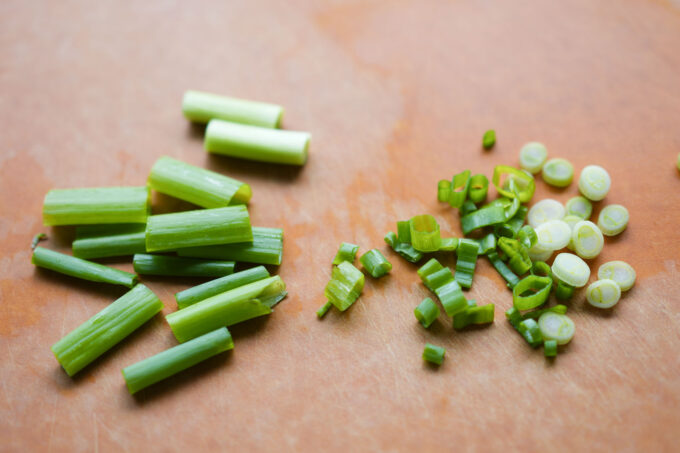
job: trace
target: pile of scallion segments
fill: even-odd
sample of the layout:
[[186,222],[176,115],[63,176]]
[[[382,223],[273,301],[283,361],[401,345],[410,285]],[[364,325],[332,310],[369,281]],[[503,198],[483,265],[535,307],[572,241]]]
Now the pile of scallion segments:
[[[57,189],[47,192],[43,207],[43,221],[46,226],[77,225],[72,256],[37,246],[44,234],[34,237],[32,262],[37,266],[78,278],[130,288],[128,292],[54,344],[51,349],[67,374],[73,376],[162,310],[163,303],[148,287],[138,283],[137,274],[217,278],[175,294],[178,310],[167,315],[166,319],[179,345],[124,368],[122,373],[131,394],[219,353],[233,348],[234,344],[227,327],[272,312],[272,308],[286,296],[286,286],[279,276],[272,276],[263,265],[281,265],[284,231],[278,228],[252,227],[247,206],[252,194],[250,186],[232,178],[167,157],[162,157],[152,166],[146,186]],[[192,122],[207,123],[205,143],[207,151],[261,161],[300,165],[305,164],[310,137],[309,133],[278,130],[283,112],[280,106],[189,91],[183,101],[183,114]],[[152,190],[192,203],[202,209],[151,216],[150,195]],[[132,255],[135,275],[91,261],[95,259]],[[258,265],[234,272],[237,261]]]

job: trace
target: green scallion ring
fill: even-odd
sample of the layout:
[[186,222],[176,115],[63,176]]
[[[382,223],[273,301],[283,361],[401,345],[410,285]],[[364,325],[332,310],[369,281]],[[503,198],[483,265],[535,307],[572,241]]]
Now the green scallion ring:
[[560,220],[564,218],[566,213],[565,207],[559,201],[552,199],[545,199],[538,202],[531,207],[527,215],[527,221],[534,229],[543,223],[552,220]]
[[574,225],[572,232],[571,240],[577,255],[585,259],[591,259],[597,257],[603,249],[604,243],[604,239],[602,233],[597,225],[589,221],[581,221]]
[[414,216],[409,222],[410,226],[411,243],[417,251],[426,252],[433,252],[438,250],[441,244],[440,228],[436,220],[433,216],[427,214]]
[[554,261],[551,268],[553,273],[553,276],[571,286],[578,288],[585,286],[590,276],[590,267],[579,257],[570,253],[559,253]]
[[586,297],[588,302],[593,306],[600,308],[610,308],[617,304],[621,296],[621,290],[619,285],[613,280],[607,279],[603,279],[595,282],[588,286],[586,290]]
[[547,158],[548,153],[546,148],[542,143],[536,142],[529,142],[522,147],[519,158],[521,168],[528,171],[533,174],[540,172]]
[[573,337],[575,332],[575,326],[572,320],[566,315],[548,311],[540,316],[538,323],[543,338],[547,340],[555,340],[559,346],[569,343]]
[[547,161],[543,167],[542,172],[542,177],[547,184],[557,187],[565,187],[572,183],[574,173],[574,169],[572,164],[565,159],[559,158],[555,158]]
[[429,328],[430,325],[436,320],[440,313],[439,309],[435,302],[430,298],[425,298],[414,310],[414,314],[416,318],[424,328]]
[[568,245],[572,236],[572,230],[563,220],[551,220],[538,226],[535,231],[537,238],[536,245],[540,248],[546,250],[560,250]]
[[548,277],[552,278],[552,272],[549,265],[542,261],[536,261],[532,263],[531,274],[544,277]]
[[424,351],[422,356],[425,361],[438,365],[441,365],[444,359],[445,353],[446,352],[444,348],[427,343],[425,346]]
[[614,236],[619,234],[626,229],[629,221],[629,212],[624,206],[617,204],[609,205],[603,208],[599,215],[597,224],[604,235],[610,236]]
[[554,340],[544,340],[544,356],[547,357],[555,357],[557,354],[557,342]]
[[632,266],[623,261],[610,261],[600,266],[598,270],[598,279],[602,280],[605,279],[609,279],[614,281],[618,284],[622,291],[628,291],[634,285],[636,278],[636,273]]
[[545,303],[548,298],[552,284],[552,279],[548,277],[542,277],[534,275],[529,275],[520,281],[513,289],[513,306],[519,310],[527,310],[535,308]]
[[593,206],[591,202],[587,198],[580,196],[575,197],[567,201],[566,206],[566,211],[567,215],[574,215],[579,217],[584,220],[589,219],[592,213]]
[[595,165],[588,165],[581,172],[578,184],[579,190],[585,197],[593,201],[599,201],[605,198],[610,189],[611,183],[611,179],[607,171],[602,167]]
[[532,246],[528,251],[529,258],[533,261],[547,261],[552,255],[554,251],[541,248],[537,245]]

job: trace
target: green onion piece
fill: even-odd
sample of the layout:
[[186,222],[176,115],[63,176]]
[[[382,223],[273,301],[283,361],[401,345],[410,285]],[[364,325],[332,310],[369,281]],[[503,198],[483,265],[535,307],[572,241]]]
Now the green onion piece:
[[503,237],[498,239],[498,246],[508,259],[508,265],[516,274],[521,275],[525,273],[531,269],[531,260],[528,254],[528,250],[520,244],[518,240]]
[[168,250],[174,250],[186,247],[245,242],[253,242],[253,237],[248,210],[244,205],[229,207],[208,209],[149,216],[146,228],[146,248],[148,252]]
[[231,261],[219,261],[161,255],[141,254],[136,254],[133,258],[133,266],[136,273],[143,275],[178,276],[197,277],[221,277],[234,273],[235,262]]
[[578,187],[581,194],[590,200],[595,201],[599,201],[605,198],[611,187],[611,180],[607,171],[602,167],[595,165],[589,165],[584,168],[581,173],[579,178]]
[[508,207],[513,203],[514,199],[514,195],[513,194],[513,198],[501,197],[497,198],[482,206],[481,208],[496,207],[500,207],[504,209]]
[[436,259],[432,258],[423,266],[418,270],[418,274],[425,285],[427,287],[437,295],[448,316],[452,316],[464,310],[467,306],[467,302],[460,286],[449,269],[441,265]]
[[505,314],[506,317],[510,323],[515,329],[519,329],[519,323],[522,322],[523,318],[519,310],[514,307],[512,307],[506,311]]
[[520,205],[519,192],[515,180],[511,178],[508,182],[510,190],[514,193],[514,197],[512,199],[512,203],[505,208],[505,213],[506,221],[510,221],[516,214],[519,209]]
[[529,225],[524,225],[517,234],[517,238],[520,243],[521,244],[528,249],[532,247],[537,244],[538,237],[534,229]]
[[542,168],[542,177],[547,184],[557,187],[566,187],[572,182],[574,173],[573,165],[565,159],[559,158],[555,158],[547,161]]
[[[353,263],[356,257],[359,247],[358,245],[353,244],[345,242],[342,242],[336,255],[332,263],[333,265],[337,265],[344,261],[348,262]],[[255,237],[255,231],[254,234]]]
[[552,279],[548,277],[542,277],[534,275],[529,275],[521,280],[513,289],[513,306],[519,310],[527,310],[535,308],[545,303],[548,298],[552,284]]
[[566,213],[566,209],[559,201],[552,199],[543,199],[532,206],[528,213],[527,219],[529,224],[534,228],[535,228],[544,223],[551,220],[560,220],[564,218]]
[[434,292],[440,287],[453,280],[455,280],[453,274],[449,268],[445,267],[438,271],[432,273],[421,278],[423,282],[427,288]]
[[397,221],[397,236],[400,243],[408,244],[412,244],[411,231],[411,225],[409,220],[403,221]]
[[397,253],[409,262],[416,263],[422,259],[423,255],[422,253],[416,250],[409,244],[399,242],[397,235],[393,232],[388,232],[384,238],[385,242]]
[[227,260],[260,264],[281,265],[283,250],[283,230],[278,228],[252,227],[252,233],[253,237],[252,242],[244,242],[229,244],[181,248],[177,250],[178,255],[182,256],[209,259],[214,259]]
[[369,273],[373,278],[379,278],[385,275],[391,271],[392,267],[391,263],[386,259],[380,251],[376,249],[372,249],[365,253],[359,258],[362,265]]
[[493,303],[481,306],[475,306],[469,307],[464,311],[454,316],[453,321],[453,328],[459,330],[472,325],[478,325],[492,323],[494,319],[494,315],[495,307]]
[[523,337],[531,347],[535,348],[541,345],[543,341],[542,333],[540,328],[537,322],[533,319],[526,319],[521,321],[518,325],[517,330]]
[[166,319],[177,340],[182,343],[222,327],[228,326],[260,316],[270,314],[273,306],[282,300],[286,295],[284,282],[277,276],[273,276],[215,295],[182,309],[167,315]]
[[598,226],[589,221],[581,221],[574,225],[571,235],[571,242],[577,255],[585,259],[591,259],[597,257],[604,247],[604,238]]
[[414,314],[416,318],[424,328],[428,328],[440,314],[440,310],[433,300],[429,298],[425,298],[414,310]]
[[338,310],[343,311],[347,310],[356,300],[359,296],[363,288],[365,279],[364,274],[350,263],[345,261],[334,267],[332,273],[332,277],[326,287],[324,292],[326,297]]
[[504,208],[499,206],[492,206],[481,208],[466,215],[461,218],[461,225],[463,233],[466,235],[475,230],[484,227],[504,223],[506,220],[506,212]]
[[621,290],[619,285],[614,280],[606,279],[602,279],[590,284],[586,290],[586,299],[591,305],[600,308],[610,308],[617,304],[621,296]]
[[484,149],[486,150],[490,150],[495,145],[496,139],[496,135],[494,130],[487,130],[483,136],[482,144]]
[[533,174],[540,172],[547,158],[548,153],[546,148],[542,143],[534,142],[530,142],[521,147],[519,159],[521,168],[528,171]]
[[509,188],[509,181],[514,181],[519,192],[519,200],[523,203],[530,201],[533,196],[535,189],[535,182],[533,177],[522,171],[509,166],[500,165],[495,167],[492,181],[499,193],[506,197],[511,198],[515,197],[514,191]]
[[139,284],[68,334],[52,346],[53,353],[68,375],[72,376],[96,359],[162,310],[163,305],[159,298],[150,290],[146,286]]
[[31,250],[33,250],[38,246],[39,242],[46,239],[47,235],[43,233],[41,233],[34,235],[34,236],[31,243]]
[[483,255],[496,250],[496,237],[493,233],[489,233],[480,239],[473,239],[478,245],[478,254]]
[[438,190],[437,194],[438,201],[443,202],[448,202],[451,196],[452,188],[452,182],[449,180],[439,180],[438,183]]
[[[573,230],[575,225],[583,220],[582,218],[575,215],[567,215],[562,220],[570,227],[572,231],[572,236],[573,234]],[[567,248],[573,251],[574,250],[573,235],[572,238],[567,246]]]
[[623,261],[611,261],[601,265],[598,270],[598,277],[600,280],[607,279],[613,280],[617,283],[622,291],[628,291],[634,285],[636,278],[636,272],[629,264]]
[[390,247],[394,249],[394,248],[398,243],[398,238],[397,236],[394,232],[390,231],[384,236],[384,239],[385,243],[389,245]]
[[452,318],[453,324],[454,329],[461,329],[469,325],[469,320],[467,316],[467,313],[470,308],[477,307],[476,300],[472,299],[467,301],[467,305],[466,309],[457,314]]
[[460,239],[456,252],[458,258],[456,264],[456,268],[454,278],[462,287],[469,288],[471,287],[479,251],[479,247],[478,243],[470,239]]
[[433,216],[427,214],[414,216],[410,220],[410,233],[411,243],[417,251],[426,252],[433,252],[438,250],[441,244],[440,228],[437,222]]
[[498,273],[506,280],[508,287],[512,289],[520,281],[518,277],[512,271],[500,258],[496,252],[489,252],[487,256]]
[[319,308],[316,313],[319,319],[323,318],[333,305],[330,301],[327,301],[324,305]]
[[227,328],[223,327],[171,348],[127,367],[121,370],[130,394],[133,394],[153,384],[165,379],[224,351],[233,349],[234,345],[231,335]]
[[283,114],[283,108],[279,105],[233,98],[205,92],[195,91],[186,91],[183,99],[182,108],[184,116],[192,122],[201,123],[207,123],[213,119],[218,119],[268,128],[278,128]]
[[204,147],[209,152],[239,158],[265,162],[295,165],[302,165],[306,163],[311,135],[305,132],[263,128],[255,126],[243,125],[222,120],[214,119],[209,122],[205,132]]
[[535,245],[544,250],[560,250],[568,245],[572,237],[572,231],[568,224],[561,220],[550,220],[539,225],[535,230],[537,241]]
[[112,268],[103,265],[67,255],[41,247],[36,247],[33,252],[31,262],[36,266],[74,277],[95,282],[115,284],[125,286],[131,288],[137,284],[137,277],[135,274]]
[[425,346],[423,354],[423,358],[425,361],[439,365],[441,365],[444,359],[445,353],[445,348],[437,346],[427,343]]
[[557,354],[557,341],[555,340],[545,340],[544,343],[544,356],[547,357],[555,357]]
[[590,269],[583,259],[573,254],[567,253],[559,253],[553,262],[552,267],[553,276],[567,284],[576,288],[580,288],[586,285],[590,276]]
[[550,266],[546,263],[542,261],[536,261],[532,263],[531,274],[543,277],[548,277],[552,278],[552,272]]
[[466,200],[460,208],[459,213],[461,217],[466,215],[478,209],[474,202],[470,200]]
[[507,223],[502,224],[494,225],[494,232],[493,234],[499,238],[504,237],[512,239],[516,238],[516,233],[513,227]]
[[566,213],[569,215],[574,215],[579,217],[584,220],[589,219],[592,213],[593,206],[591,202],[587,199],[581,196],[576,196],[567,201],[566,206]]
[[603,208],[599,215],[597,224],[602,233],[607,236],[614,236],[619,234],[626,229],[629,221],[629,212],[624,206],[616,204],[610,205]]
[[552,255],[554,251],[552,250],[548,250],[538,247],[538,245],[534,245],[533,247],[528,250],[529,258],[533,261],[547,261]]
[[242,271],[201,284],[175,294],[175,298],[179,309],[183,309],[200,301],[224,292],[237,288],[241,286],[268,278],[270,274],[264,266],[259,266]]
[[480,203],[486,199],[488,191],[489,181],[487,177],[483,174],[477,174],[472,176],[470,180],[470,184],[468,194],[469,200],[475,203]]
[[570,300],[573,296],[575,288],[572,286],[565,283],[558,279],[557,285],[555,291],[555,296],[557,300],[562,301],[566,301]]
[[166,156],[158,159],[152,168],[148,180],[149,187],[157,191],[205,208],[225,207],[231,204],[243,204],[248,203],[252,195],[250,185],[209,170],[194,166]]
[[80,258],[87,259],[132,255],[145,252],[145,230],[146,226],[143,224],[124,224],[120,225],[111,224],[91,225],[76,228],[76,239],[72,244],[72,249],[73,255]]
[[458,246],[459,242],[459,238],[441,238],[441,244],[438,250],[439,251],[455,251]]
[[547,340],[555,340],[559,346],[569,343],[573,337],[575,332],[575,326],[572,320],[566,315],[553,312],[546,312],[539,317],[538,324],[542,337]]
[[146,223],[149,210],[149,189],[145,187],[104,187],[98,188],[56,189],[49,191],[45,197],[43,207],[43,224],[49,226],[124,223]]
[[521,319],[538,319],[542,315],[547,312],[552,312],[560,314],[565,314],[567,310],[567,306],[560,304],[554,306],[546,308],[535,310],[528,312],[523,315],[521,315]]
[[447,200],[451,207],[455,207],[460,208],[467,198],[470,184],[470,170],[466,170],[453,176],[450,190],[449,199]]
[[506,223],[515,233],[516,236],[524,223],[525,218],[527,217],[528,209],[526,206],[519,206],[515,215],[509,220]]
[[432,258],[418,269],[417,273],[423,282],[424,282],[426,278],[430,275],[445,269],[439,262],[436,258]]

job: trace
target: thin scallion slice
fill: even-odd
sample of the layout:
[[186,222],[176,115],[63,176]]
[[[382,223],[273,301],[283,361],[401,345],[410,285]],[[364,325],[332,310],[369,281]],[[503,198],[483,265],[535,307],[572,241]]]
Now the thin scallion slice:
[[50,190],[45,197],[43,207],[43,223],[48,226],[98,224],[127,223],[146,223],[149,210],[149,189],[145,187],[103,187],[99,188],[58,189]]
[[481,174],[477,174],[472,176],[470,180],[470,184],[468,194],[469,200],[475,203],[480,203],[486,199],[488,191],[489,181],[485,175]]
[[279,228],[252,227],[252,233],[253,237],[251,242],[244,242],[229,244],[181,248],[177,250],[178,255],[182,256],[209,259],[227,260],[239,262],[274,265],[280,265],[282,260],[283,250],[283,230]]
[[572,182],[574,174],[574,169],[572,164],[565,159],[559,158],[555,158],[547,161],[542,168],[542,177],[547,184],[557,187],[566,187]]
[[538,319],[542,315],[547,312],[552,312],[561,314],[565,314],[567,311],[567,306],[560,304],[554,306],[546,308],[531,311],[521,315],[521,319]]
[[270,275],[265,266],[259,266],[242,271],[213,280],[177,293],[175,295],[179,310],[200,301],[216,295],[269,277]]
[[410,227],[410,233],[411,243],[417,251],[426,252],[433,252],[438,250],[441,244],[440,228],[434,217],[430,215],[425,214],[423,215],[418,215],[411,218],[409,223]]
[[487,305],[469,307],[464,311],[453,317],[453,328],[457,330],[462,329],[471,325],[479,325],[492,323],[494,319],[495,304],[485,304]]
[[503,237],[514,239],[518,235],[509,223],[505,223],[503,224],[499,224],[494,226],[494,230],[493,234],[498,238]]
[[557,341],[555,340],[545,340],[544,343],[544,356],[547,357],[555,357],[557,354]]
[[519,332],[531,347],[535,348],[541,345],[543,341],[541,330],[537,322],[533,319],[525,319],[518,323],[517,329]]
[[466,215],[478,209],[474,202],[470,200],[466,200],[460,208],[459,213],[461,217]]
[[559,280],[555,289],[555,296],[557,300],[562,301],[566,301],[570,300],[573,296],[575,288],[572,286],[567,284],[560,280]]
[[87,259],[133,255],[137,253],[143,253],[146,251],[145,242],[145,224],[106,224],[102,225],[91,225],[78,227],[76,231],[76,239],[72,244],[72,249],[73,255],[80,258]]
[[581,172],[578,184],[579,190],[583,196],[593,201],[599,201],[605,198],[611,187],[611,180],[607,171],[602,167],[595,165],[588,165]]
[[331,279],[327,285],[324,292],[326,297],[338,310],[343,311],[347,310],[358,298],[363,288],[365,280],[364,274],[350,263],[345,261],[333,268]]
[[535,245],[538,241],[538,237],[534,229],[529,225],[524,225],[517,234],[517,239],[525,248],[529,249]]
[[143,254],[136,254],[133,258],[133,266],[136,273],[143,275],[178,276],[197,277],[220,277],[232,274],[234,272],[235,262],[231,261],[224,261],[208,260],[161,255]]
[[534,275],[529,275],[521,280],[513,289],[513,306],[519,310],[529,310],[537,307],[543,304],[547,301],[552,285],[552,279],[548,277],[542,277]]
[[427,343],[425,346],[423,354],[423,359],[428,362],[438,365],[441,365],[443,362],[445,354],[445,348],[437,346]]
[[503,237],[497,240],[498,246],[504,254],[508,261],[508,265],[516,274],[521,275],[527,272],[531,267],[531,259],[529,258],[528,251],[525,247],[520,244],[518,240]]
[[537,236],[537,241],[536,245],[540,248],[546,250],[560,250],[568,245],[572,236],[572,230],[563,220],[550,220],[538,226],[535,231]]
[[531,274],[540,276],[545,277],[552,277],[552,272],[550,266],[546,263],[542,261],[536,261],[532,263]]
[[453,238],[441,238],[441,243],[439,248],[438,251],[454,251],[457,249],[459,242],[459,238],[455,238],[451,237]]
[[47,235],[43,233],[40,233],[35,235],[32,239],[31,246],[31,250],[33,250],[38,246],[39,242],[44,240],[47,239]]
[[440,313],[440,311],[438,307],[433,300],[429,298],[425,298],[414,310],[414,314],[419,323],[425,328],[429,328],[430,325],[436,320]]
[[599,215],[597,224],[603,234],[607,236],[614,236],[619,234],[626,229],[629,221],[629,212],[624,206],[616,204],[608,205],[603,208]]
[[380,251],[376,249],[372,249],[365,253],[360,258],[360,262],[373,278],[379,278],[385,275],[391,271],[392,267],[391,263],[386,259]]
[[432,258],[418,270],[418,274],[426,287],[435,293],[442,304],[447,315],[452,316],[463,311],[467,306],[467,301],[458,282],[455,279],[452,272],[447,268],[441,265],[436,259]]
[[538,246],[539,245],[535,245],[528,250],[528,254],[529,258],[533,261],[547,261],[552,255],[554,251],[552,250],[544,249]]
[[473,239],[478,245],[478,255],[484,255],[492,251],[495,251],[497,245],[496,241],[496,237],[493,233],[489,233],[480,239]]
[[[356,257],[359,247],[358,245],[353,244],[345,242],[342,242],[334,259],[332,263],[333,265],[337,265],[344,261],[348,262],[353,263]],[[255,231],[253,234],[255,235]]]
[[507,283],[507,286],[512,289],[520,280],[514,272],[503,262],[495,251],[487,253],[487,256],[494,267],[497,271],[504,279]]
[[223,327],[171,348],[127,367],[122,370],[123,378],[131,395],[151,385],[167,378],[179,372],[197,364],[211,357],[227,350],[233,349],[234,345],[231,335],[227,328]]
[[448,197],[447,201],[451,207],[455,207],[460,208],[467,198],[470,184],[470,170],[466,170],[453,176]]
[[636,273],[632,266],[623,261],[611,261],[601,265],[598,270],[598,279],[609,279],[614,281],[618,284],[622,291],[628,291],[634,285],[636,278]]
[[479,247],[478,243],[470,239],[461,239],[456,251],[457,255],[456,270],[454,277],[457,282],[463,287],[467,288],[471,287],[479,251]]
[[182,108],[184,116],[192,122],[201,123],[207,123],[213,119],[218,119],[268,128],[278,128],[283,114],[283,108],[278,105],[228,97],[210,93],[197,91],[186,91],[183,99]]
[[586,285],[590,276],[590,269],[583,259],[571,253],[561,253],[556,256],[551,268],[554,277],[561,280],[567,284],[576,288],[580,288]]
[[397,231],[398,241],[402,243],[408,244],[412,244],[411,235],[411,228],[409,219],[402,221],[397,221]]
[[621,291],[620,287],[616,281],[609,279],[602,279],[590,284],[586,290],[586,299],[591,305],[600,308],[610,308],[617,304],[621,297]]
[[510,166],[499,165],[495,167],[492,181],[499,193],[506,197],[511,198],[515,197],[514,191],[509,187],[509,181],[514,181],[518,190],[520,202],[525,203],[532,199],[535,189],[535,182],[532,176],[522,171]]
[[437,259],[432,258],[416,271],[422,281],[423,280],[430,275],[442,270],[445,267],[441,265]]
[[523,321],[523,320],[522,316],[519,310],[514,307],[509,308],[505,313],[506,318],[515,329],[519,329],[519,323]]
[[567,215],[562,220],[571,228],[572,232],[572,238],[567,246],[567,248],[573,251],[574,250],[573,237],[573,230],[575,225],[584,220],[580,217],[575,215]]
[[561,314],[549,311],[540,316],[538,323],[542,337],[547,340],[555,340],[559,346],[569,343],[573,337],[575,332],[575,326],[572,320],[565,314]]
[[582,258],[587,259],[591,259],[597,257],[603,249],[604,243],[604,239],[602,233],[597,225],[589,221],[581,221],[574,225],[571,235],[571,241],[573,245],[575,253]]
[[566,209],[559,201],[552,199],[543,199],[532,206],[529,210],[527,217],[529,225],[535,228],[544,223],[551,220],[560,220],[565,217]]
[[318,309],[316,313],[319,319],[323,318],[333,305],[330,301],[328,301]]
[[484,149],[486,150],[490,150],[495,145],[496,139],[496,135],[495,130],[487,130],[483,136],[482,143]]
[[511,219],[506,222],[506,223],[515,233],[516,236],[522,227],[526,218],[528,213],[528,209],[526,206],[520,205],[515,214]]
[[540,172],[547,158],[548,153],[546,148],[542,143],[534,142],[530,142],[521,147],[519,159],[521,168],[528,171],[533,174],[536,174]]
[[384,238],[385,242],[397,253],[403,258],[412,263],[416,263],[422,259],[423,253],[416,250],[413,247],[410,243],[404,243],[400,241],[397,235],[393,232],[388,232]]
[[506,212],[504,208],[500,206],[491,206],[487,207],[484,207],[465,215],[461,219],[461,227],[464,234],[468,234],[473,231],[480,228],[504,223],[506,220]]
[[579,217],[584,220],[589,219],[592,213],[593,206],[591,202],[587,198],[580,196],[575,197],[567,201],[566,206],[566,211],[567,215],[574,215]]

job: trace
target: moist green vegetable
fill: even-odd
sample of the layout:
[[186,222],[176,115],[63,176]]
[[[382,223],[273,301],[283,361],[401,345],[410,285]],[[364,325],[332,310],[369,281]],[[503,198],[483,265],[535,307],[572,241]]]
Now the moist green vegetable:
[[535,308],[544,304],[547,300],[553,283],[551,278],[547,277],[542,277],[534,275],[529,275],[521,280],[513,289],[513,306],[519,310],[527,310]]
[[440,313],[439,308],[433,300],[429,298],[425,298],[414,310],[414,314],[416,318],[420,323],[423,327],[428,328],[436,320]]
[[621,295],[621,290],[619,285],[614,280],[606,279],[602,279],[590,284],[586,290],[586,299],[591,305],[600,308],[611,308],[619,302]]
[[438,200],[442,202],[448,202],[450,206],[459,208],[462,207],[467,198],[470,185],[470,170],[466,170],[454,176],[451,181],[444,180],[438,181]]
[[327,301],[324,305],[319,308],[316,313],[318,318],[323,318],[333,305],[330,301]]
[[496,135],[495,130],[487,130],[483,136],[482,144],[484,149],[489,150],[495,145],[496,139]]
[[557,354],[557,341],[555,340],[544,340],[544,356],[547,357],[555,357]]
[[283,230],[279,228],[252,227],[252,241],[227,244],[181,248],[177,250],[178,255],[182,256],[199,258],[227,260],[260,264],[281,265],[283,250]]
[[409,262],[416,263],[422,259],[423,253],[416,250],[413,247],[410,243],[410,231],[409,234],[409,242],[407,243],[401,241],[396,234],[392,232],[388,232],[384,238],[385,242],[397,253]]
[[531,142],[524,145],[520,151],[519,159],[521,168],[528,171],[533,174],[540,172],[547,158],[548,153],[546,147],[541,143],[535,142]]
[[521,319],[538,319],[542,315],[547,312],[552,312],[560,314],[565,314],[567,311],[567,306],[560,304],[554,306],[546,308],[534,310],[521,315]]
[[575,327],[573,321],[566,315],[553,312],[546,312],[539,317],[538,324],[542,337],[547,340],[555,340],[559,346],[569,343],[573,337],[575,332]]
[[485,227],[504,223],[506,220],[506,216],[505,209],[500,206],[487,206],[489,207],[484,207],[465,215],[461,219],[461,227],[464,235],[466,235],[477,229]]
[[333,265],[337,265],[344,261],[348,262],[353,263],[359,248],[359,246],[351,243],[342,242],[336,255],[332,263]]
[[577,196],[570,199],[566,204],[566,211],[567,215],[575,215],[579,217],[584,220],[589,219],[592,213],[593,206],[591,202],[586,198],[581,196]]
[[460,208],[459,210],[459,214],[461,217],[466,215],[478,209],[474,202],[470,200],[466,200]]
[[602,233],[597,225],[589,221],[580,221],[573,226],[571,234],[571,243],[577,255],[585,259],[591,259],[597,257],[604,247],[604,239]]
[[538,238],[535,230],[529,225],[524,225],[517,234],[517,239],[521,245],[528,249],[532,247],[537,244]]
[[574,169],[572,164],[565,159],[559,158],[555,158],[547,161],[542,168],[542,177],[547,184],[557,187],[565,187],[572,183],[574,173]]
[[489,233],[480,239],[471,239],[478,244],[478,255],[484,255],[492,251],[495,251],[497,243],[496,242],[496,237],[493,233]]
[[519,322],[517,329],[518,331],[531,347],[535,348],[542,344],[543,340],[542,334],[538,324],[534,319],[526,319]]
[[579,191],[588,199],[594,201],[599,201],[605,198],[611,187],[611,178],[605,169],[596,165],[588,165],[581,172],[578,184]]
[[567,284],[560,280],[558,280],[557,285],[555,291],[555,295],[556,299],[563,302],[570,300],[573,296],[575,289],[573,286]]
[[409,223],[411,243],[416,250],[422,252],[430,252],[437,251],[441,244],[440,228],[433,216],[425,214],[426,215],[417,215],[410,219]]
[[569,244],[572,237],[572,230],[567,223],[561,220],[550,220],[536,227],[535,231],[537,238],[536,244],[535,245],[544,250],[559,250],[565,247]]
[[608,205],[603,208],[599,215],[597,224],[602,233],[607,236],[614,236],[619,234],[626,229],[629,219],[629,211],[622,205],[615,204],[613,205]]
[[511,190],[510,183],[511,181],[515,183],[517,187],[519,195],[519,201],[523,203],[530,201],[533,196],[535,189],[535,182],[532,176],[522,171],[512,167],[503,165],[499,165],[495,167],[492,182],[500,194],[511,199],[515,197],[514,191]]
[[43,233],[41,233],[34,235],[34,236],[31,243],[31,250],[34,250],[37,246],[39,242],[46,239],[47,235]]
[[278,128],[283,114],[283,107],[274,104],[238,99],[200,91],[186,91],[183,99],[182,108],[184,116],[192,122],[201,123],[207,123],[213,119],[218,119],[268,128]]
[[616,282],[622,291],[626,291],[632,288],[636,279],[636,272],[629,264],[623,261],[610,261],[600,266],[598,270],[598,279],[602,280],[605,279],[610,279]]
[[590,276],[590,269],[584,261],[576,255],[568,253],[559,253],[553,262],[552,269],[554,277],[573,287],[578,288],[585,286]]
[[508,261],[509,268],[518,275],[522,275],[531,269],[532,262],[528,254],[528,250],[517,241],[519,240],[502,237],[497,240],[498,248],[501,250]]
[[534,204],[528,212],[527,218],[529,225],[536,229],[540,225],[551,220],[560,220],[564,218],[566,213],[565,207],[559,201],[552,199],[543,199]]
[[441,365],[443,362],[445,354],[445,348],[437,346],[427,343],[425,346],[423,354],[423,358],[425,361],[439,365]]
[[471,325],[479,325],[492,323],[494,319],[494,313],[495,307],[493,303],[481,306],[475,306],[469,307],[464,311],[454,316],[453,321],[453,327],[457,330],[462,329]]
[[514,288],[520,280],[513,272],[500,258],[496,251],[487,253],[487,256],[494,267],[498,272],[506,281],[509,288]]
[[43,223],[48,226],[98,224],[127,223],[146,223],[149,210],[149,189],[145,187],[103,187],[99,188],[58,189],[50,190],[45,197],[43,207]]
[[338,310],[343,311],[347,310],[358,298],[363,288],[365,280],[364,274],[350,263],[345,261],[333,268],[332,276],[324,291],[325,296]]
[[479,249],[479,245],[474,240],[468,239],[461,239],[456,250],[457,256],[455,279],[462,287],[469,288],[471,287],[477,260]]
[[391,263],[384,257],[380,251],[376,249],[371,249],[360,257],[360,262],[373,278],[379,278],[385,275],[391,271],[392,267]]
[[193,287],[175,294],[175,298],[179,309],[185,308],[200,301],[224,292],[267,278],[271,275],[264,266],[258,266],[253,268],[242,271],[213,280]]
[[146,251],[145,238],[145,224],[105,224],[103,225],[91,225],[78,227],[76,231],[76,239],[72,244],[72,251],[74,256],[85,259],[103,258],[108,257],[133,255],[137,253],[143,253]]
[[459,239],[457,238],[442,238],[441,240],[441,244],[438,250],[439,251],[455,251],[457,248],[459,243]]
[[488,179],[485,175],[481,174],[477,174],[471,177],[470,182],[468,194],[469,200],[475,203],[479,203],[485,200],[487,196],[489,183]]
[[435,259],[433,258],[418,270],[418,274],[426,287],[436,294],[448,316],[453,316],[458,313],[463,311],[467,306],[467,301],[458,282],[455,279],[450,269],[444,267]]
[[136,273],[144,275],[179,276],[198,277],[221,277],[234,273],[235,262],[231,261],[224,261],[206,260],[162,255],[140,254],[136,254],[133,258],[133,266]]
[[552,277],[552,272],[550,266],[546,263],[542,261],[536,261],[532,263],[531,274],[544,277]]

